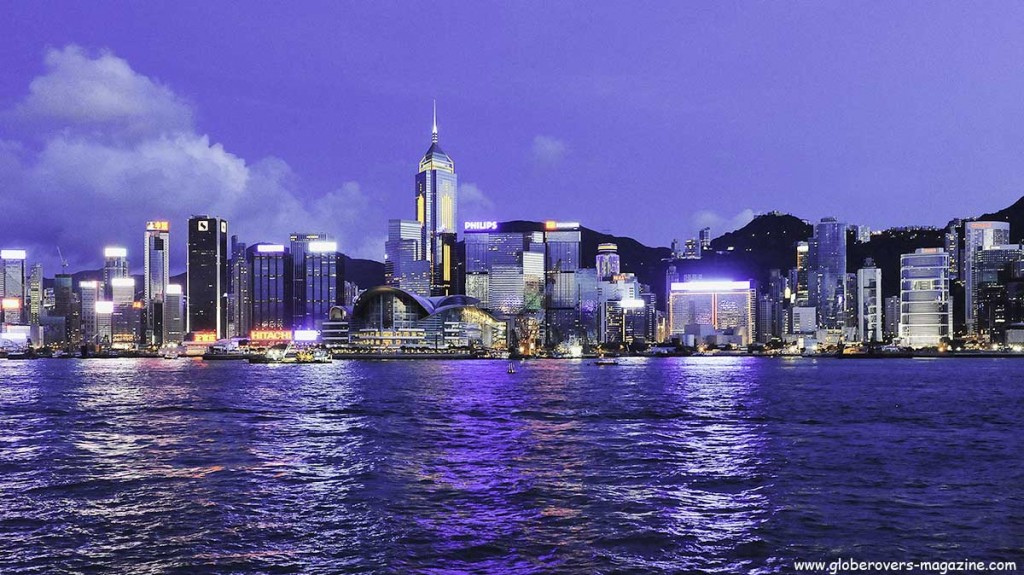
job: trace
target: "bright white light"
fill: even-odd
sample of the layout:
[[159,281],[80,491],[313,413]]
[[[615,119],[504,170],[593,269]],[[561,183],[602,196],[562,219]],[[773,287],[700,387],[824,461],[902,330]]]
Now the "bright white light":
[[750,290],[750,281],[711,280],[697,280],[699,281],[679,282],[671,282],[671,291],[698,292],[717,292],[746,290]]
[[257,252],[262,253],[282,253],[285,251],[285,247],[283,245],[275,244],[261,244],[257,246]]
[[182,286],[179,284],[168,284],[166,287],[166,295],[182,295]]
[[127,249],[123,247],[106,247],[104,250],[104,257],[109,258],[127,258]]
[[80,281],[79,284],[80,289],[91,289],[93,290],[98,289],[98,281]]
[[643,308],[645,304],[644,300],[640,299],[624,299],[619,301],[619,307],[623,309],[634,309]]
[[307,251],[311,253],[337,253],[337,242],[331,241],[313,241],[308,244]]
[[315,341],[319,338],[320,332],[317,330],[295,330],[293,333],[293,341],[298,341],[302,342]]
[[498,229],[498,225],[496,221],[468,221],[464,223],[464,231],[495,231]]
[[0,259],[21,260],[25,260],[27,256],[27,252],[25,250],[15,249],[4,249],[0,251]]
[[119,277],[110,279],[112,287],[135,287],[135,282],[134,278],[126,277]]
[[21,305],[21,301],[20,298],[13,297],[9,298],[3,298],[2,303],[0,303],[1,308],[7,310],[20,309]]
[[95,310],[96,314],[100,314],[107,315],[112,314],[114,310],[114,301],[96,301],[95,304]]

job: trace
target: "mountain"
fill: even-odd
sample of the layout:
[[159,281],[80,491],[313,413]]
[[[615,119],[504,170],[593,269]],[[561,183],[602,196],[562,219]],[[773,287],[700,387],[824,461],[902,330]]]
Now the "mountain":
[[345,281],[354,283],[364,290],[372,287],[384,284],[384,263],[371,260],[350,258],[349,256],[343,255]]
[[1009,222],[1010,226],[1010,243],[1021,243],[1024,239],[1024,195],[1009,207],[995,212],[985,214],[977,218],[979,221],[1002,221]]

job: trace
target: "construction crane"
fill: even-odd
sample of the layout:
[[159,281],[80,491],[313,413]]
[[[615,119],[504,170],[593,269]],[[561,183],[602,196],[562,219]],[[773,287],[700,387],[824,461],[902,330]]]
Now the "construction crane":
[[60,260],[62,269],[62,273],[66,273],[69,264],[62,254],[61,250],[59,246],[57,246],[58,255]]

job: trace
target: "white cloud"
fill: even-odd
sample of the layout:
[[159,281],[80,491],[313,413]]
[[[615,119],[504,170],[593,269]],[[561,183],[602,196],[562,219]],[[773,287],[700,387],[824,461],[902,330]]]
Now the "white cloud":
[[567,152],[566,144],[561,140],[550,136],[540,135],[536,135],[533,140],[531,150],[531,156],[536,166],[543,167],[550,167],[559,163],[563,158]]
[[[127,246],[134,267],[141,266],[142,225],[149,219],[169,219],[175,252],[172,267],[183,268],[184,235],[179,232],[190,215],[199,213],[228,218],[231,232],[247,242],[285,240],[292,231],[329,232],[338,238],[341,248],[350,256],[379,258],[382,247],[367,246],[365,237],[379,235],[383,223],[357,182],[344,182],[339,188],[319,195],[302,190],[300,179],[283,159],[270,157],[248,162],[194,129],[192,108],[170,90],[132,69],[126,61],[106,52],[91,56],[75,46],[47,52],[45,74],[33,80],[27,97],[6,114],[44,140],[33,147],[17,141],[0,141],[0,179],[11,224],[0,230],[0,244],[25,246],[51,257],[58,244],[69,258],[73,268],[98,266],[102,244],[116,242]],[[46,273],[54,273],[52,258]]]
[[494,214],[495,204],[475,183],[463,183],[459,185],[459,206],[460,216],[463,221],[471,221],[485,219],[494,219]]
[[717,237],[723,234],[743,227],[754,219],[755,214],[752,209],[747,208],[743,210],[731,217],[722,216],[715,212],[707,210],[698,211],[693,215],[692,221],[696,231],[710,226],[713,237]]
[[92,131],[99,129],[106,135],[137,137],[153,136],[168,132],[192,131],[193,110],[168,88],[132,70],[126,61],[104,51],[92,58],[81,47],[71,45],[61,50],[50,49],[45,56],[46,74],[36,78],[30,83],[28,96],[14,109],[15,117],[32,123],[36,128],[45,127],[60,129],[67,128]]

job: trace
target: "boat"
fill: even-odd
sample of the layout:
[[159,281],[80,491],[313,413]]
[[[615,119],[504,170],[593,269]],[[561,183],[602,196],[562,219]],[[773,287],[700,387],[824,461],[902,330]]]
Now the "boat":
[[322,348],[317,348],[295,349],[290,343],[275,345],[268,349],[265,354],[249,356],[248,359],[250,363],[281,363],[298,364],[321,363],[332,363],[332,355]]
[[514,362],[509,362],[507,370],[507,373],[512,374],[516,373]]
[[595,365],[606,366],[619,365],[618,359],[610,358],[606,358],[600,357],[595,360]]

